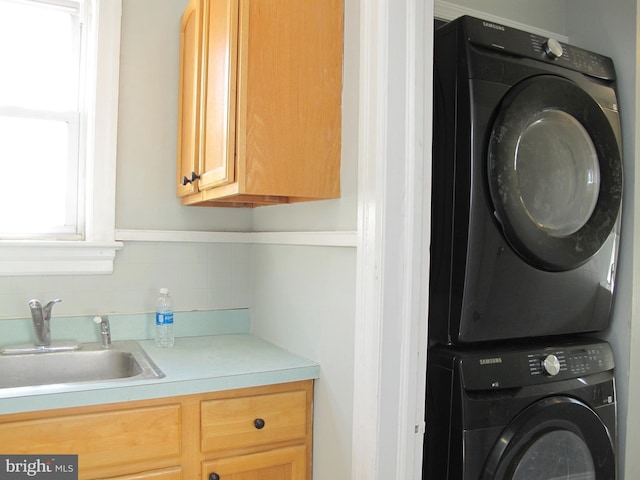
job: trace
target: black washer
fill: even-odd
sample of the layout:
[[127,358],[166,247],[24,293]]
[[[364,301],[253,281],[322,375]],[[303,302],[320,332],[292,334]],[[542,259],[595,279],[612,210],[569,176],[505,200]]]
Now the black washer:
[[[574,338],[560,344],[518,345],[499,348],[435,347],[430,350],[428,368],[424,478],[430,480],[547,480],[551,478],[579,478],[583,480],[616,480],[616,411],[613,355],[608,344],[599,340]],[[550,358],[556,361],[544,365]]]

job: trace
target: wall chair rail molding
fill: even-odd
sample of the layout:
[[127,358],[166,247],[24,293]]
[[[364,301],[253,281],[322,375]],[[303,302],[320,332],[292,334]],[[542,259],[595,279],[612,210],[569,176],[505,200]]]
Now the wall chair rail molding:
[[214,232],[155,230],[116,230],[116,240],[121,241],[162,242],[211,243],[237,243],[283,245],[342,247],[357,247],[357,231],[279,232]]

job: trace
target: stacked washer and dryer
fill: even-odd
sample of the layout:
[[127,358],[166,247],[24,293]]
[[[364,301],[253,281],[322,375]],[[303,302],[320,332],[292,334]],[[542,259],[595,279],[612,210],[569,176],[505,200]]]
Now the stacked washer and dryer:
[[614,480],[616,476],[616,405],[613,355],[609,344],[592,336],[609,326],[617,259],[623,182],[620,125],[614,68],[611,58],[510,27],[470,17],[461,17],[435,30],[432,224],[425,455],[423,479],[432,480]]

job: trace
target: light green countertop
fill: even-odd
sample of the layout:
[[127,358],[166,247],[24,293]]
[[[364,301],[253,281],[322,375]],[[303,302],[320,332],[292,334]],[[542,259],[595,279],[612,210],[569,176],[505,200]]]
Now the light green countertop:
[[319,378],[319,366],[314,362],[288,352],[260,338],[247,333],[176,338],[175,346],[171,348],[157,348],[152,340],[138,340],[141,346],[166,376],[160,379],[144,380],[114,380],[76,384],[54,385],[0,390],[0,414],[130,401],[258,386]]

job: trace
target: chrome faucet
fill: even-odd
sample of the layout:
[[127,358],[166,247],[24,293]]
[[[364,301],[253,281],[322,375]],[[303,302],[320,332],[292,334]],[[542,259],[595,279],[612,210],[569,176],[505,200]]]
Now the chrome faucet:
[[0,349],[0,355],[37,354],[43,354],[52,352],[71,351],[81,349],[81,345],[76,342],[60,342],[52,345],[51,338],[50,322],[52,309],[55,304],[61,302],[60,298],[49,302],[43,307],[40,301],[36,299],[31,299],[28,304],[30,308],[36,337],[36,340],[33,345],[21,345],[5,347]]
[[108,316],[96,316],[93,318],[93,322],[100,325],[101,340],[101,347],[104,349],[108,349],[112,347],[110,328],[110,324],[109,321]]
[[51,312],[53,307],[56,303],[61,302],[61,299],[55,299],[49,302],[43,307],[38,299],[32,299],[29,303],[36,336],[35,348],[46,348],[51,346],[51,332],[50,328]]

